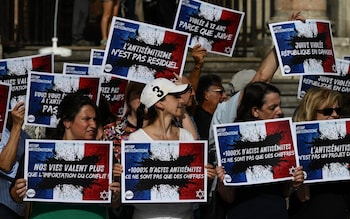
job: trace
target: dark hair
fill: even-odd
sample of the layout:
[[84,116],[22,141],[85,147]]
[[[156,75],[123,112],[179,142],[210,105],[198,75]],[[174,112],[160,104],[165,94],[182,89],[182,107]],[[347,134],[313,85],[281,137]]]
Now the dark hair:
[[209,75],[204,75],[200,77],[198,84],[198,86],[196,92],[196,100],[197,100],[199,104],[203,103],[205,95],[205,91],[207,91],[208,90],[210,86],[214,85],[218,86],[222,86],[222,80],[220,76],[213,74],[207,74]]
[[145,119],[146,118],[145,113],[145,105],[141,103],[140,102],[140,106],[137,108],[136,113],[136,117],[137,121],[136,128],[138,129],[143,127],[143,122]]
[[87,96],[79,92],[69,94],[64,97],[60,104],[58,108],[57,119],[59,119],[59,123],[58,123],[56,128],[56,132],[54,136],[55,139],[62,139],[65,132],[65,127],[63,123],[64,120],[73,121],[83,106],[88,105],[92,106],[94,108],[96,115],[96,124],[101,124],[100,121],[99,111],[94,101]]
[[346,93],[347,94],[342,94],[343,99],[343,103],[342,116],[344,118],[350,118],[350,94]]
[[149,125],[153,123],[156,119],[158,116],[158,111],[157,113],[156,107],[157,106],[153,105],[147,109],[147,113],[148,123]]
[[[136,82],[130,81],[127,86],[125,93],[125,101],[127,106],[126,113],[125,112],[126,116],[129,114],[130,114],[131,107],[129,103],[131,99],[131,94],[134,93],[140,96],[144,87],[145,87],[145,84]],[[136,110],[136,123],[137,121],[136,128],[138,129],[143,127],[143,122],[145,118],[145,105],[141,103],[140,103],[139,107]]]
[[253,121],[257,119],[252,114],[251,109],[254,107],[261,109],[265,102],[265,95],[269,94],[270,93],[276,93],[280,94],[280,92],[278,88],[270,84],[269,84],[262,82],[253,82],[246,85],[243,91],[243,95],[241,101],[237,110],[237,116],[235,120],[236,122],[251,121]]
[[[130,81],[127,86],[126,88],[125,95],[125,101],[128,108],[127,111],[130,111],[130,103],[129,105],[131,94],[134,93],[135,93],[140,96],[144,87],[145,87],[145,84],[136,82]],[[126,112],[127,115],[130,112]]]
[[110,105],[107,100],[103,95],[100,95],[99,105],[98,106],[101,123],[102,126],[104,126],[113,122],[117,119],[117,116],[113,114],[111,110]]

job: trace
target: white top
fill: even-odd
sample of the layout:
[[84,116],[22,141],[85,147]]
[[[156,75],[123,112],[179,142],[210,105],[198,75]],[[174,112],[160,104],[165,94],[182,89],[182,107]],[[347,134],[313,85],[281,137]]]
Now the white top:
[[[193,207],[192,203],[164,203],[160,204],[159,202],[154,204],[134,204],[133,219],[193,219]],[[138,130],[129,135],[129,140],[139,140],[154,141],[143,129],[138,129]],[[192,134],[188,131],[180,127],[180,140],[190,140],[188,141],[194,140]]]

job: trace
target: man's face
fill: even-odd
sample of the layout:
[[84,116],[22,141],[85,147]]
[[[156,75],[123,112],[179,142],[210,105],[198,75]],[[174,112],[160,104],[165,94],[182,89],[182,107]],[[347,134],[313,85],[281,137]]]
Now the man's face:
[[184,101],[184,106],[188,107],[191,106],[192,106],[195,94],[194,90],[193,90],[191,85],[189,83],[189,88],[186,93],[182,94],[181,96]]
[[223,101],[222,97],[223,97],[224,90],[222,86],[212,85],[211,85],[205,93],[205,98],[208,102],[209,103],[213,105],[213,106],[217,106],[219,103]]

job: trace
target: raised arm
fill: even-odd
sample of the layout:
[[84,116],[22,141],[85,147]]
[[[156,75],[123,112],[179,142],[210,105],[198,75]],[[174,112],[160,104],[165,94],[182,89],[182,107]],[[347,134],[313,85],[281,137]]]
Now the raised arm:
[[195,63],[194,67],[189,76],[188,79],[190,82],[194,90],[196,90],[198,86],[198,82],[201,74],[201,70],[203,66],[204,62],[204,58],[207,54],[207,52],[205,48],[201,47],[201,45],[197,44],[192,49],[192,56],[195,62]]
[[24,104],[23,102],[19,102],[14,108],[11,113],[13,124],[11,129],[9,138],[5,146],[1,152],[0,153],[0,169],[4,171],[4,172],[8,172],[12,170],[13,164],[14,164],[18,148],[19,141],[21,132],[21,130],[24,120]]
[[275,47],[273,47],[268,53],[260,65],[255,75],[252,80],[252,82],[265,82],[267,83],[271,81],[273,77],[273,76],[276,71],[278,67],[278,61],[275,49]]

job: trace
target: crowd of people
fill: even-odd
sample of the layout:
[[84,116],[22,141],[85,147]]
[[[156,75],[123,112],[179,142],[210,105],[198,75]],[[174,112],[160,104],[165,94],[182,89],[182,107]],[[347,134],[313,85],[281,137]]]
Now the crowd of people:
[[[121,142],[129,140],[141,140],[148,142],[163,140],[184,141],[208,140],[208,162],[205,166],[208,179],[208,195],[211,190],[216,191],[225,208],[215,218],[239,219],[248,218],[284,219],[291,218],[350,218],[350,193],[346,182],[340,182],[320,184],[304,184],[305,175],[301,166],[297,167],[293,174],[292,180],[269,184],[255,185],[247,187],[230,187],[224,185],[225,168],[218,165],[214,140],[213,126],[217,124],[263,120],[281,118],[283,114],[279,89],[270,83],[278,67],[278,61],[274,47],[269,52],[247,84],[239,88],[235,86],[230,97],[225,90],[220,76],[211,74],[201,74],[207,52],[199,44],[192,49],[192,56],[195,61],[192,71],[188,77],[175,75],[178,81],[174,82],[164,78],[158,78],[146,84],[135,82],[129,82],[125,93],[126,105],[126,112],[122,118],[115,117],[113,113],[107,113],[87,96],[80,93],[66,95],[59,106],[58,115],[59,122],[53,136],[45,136],[51,139],[112,141],[114,150],[113,181],[109,186],[113,195],[111,204],[103,205],[60,203],[22,202],[26,192],[26,180],[23,175],[24,164],[23,160],[25,140],[30,138],[22,129],[25,107],[23,101],[14,107],[0,144],[0,184],[1,192],[0,213],[1,217],[13,219],[28,217],[37,219],[48,218],[131,218],[135,219],[152,218],[168,218],[197,219],[213,217],[207,204],[185,203],[157,203],[124,205],[121,201],[121,176],[123,169],[121,162]],[[345,103],[341,94],[335,91],[324,88],[309,89],[303,98],[293,117],[295,122],[342,118],[342,109]],[[121,1],[102,1],[110,9],[106,16],[107,21],[112,13],[111,7],[120,7]],[[298,13],[293,13],[290,20],[306,20]]]

